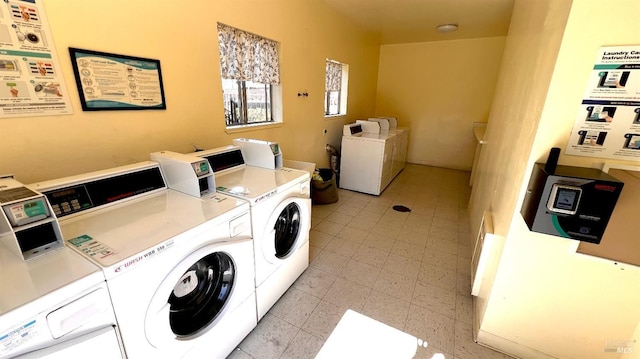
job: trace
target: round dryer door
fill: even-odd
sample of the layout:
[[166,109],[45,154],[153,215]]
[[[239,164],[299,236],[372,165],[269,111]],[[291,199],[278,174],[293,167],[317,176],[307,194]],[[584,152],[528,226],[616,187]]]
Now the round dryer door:
[[308,231],[310,227],[310,200],[302,198],[289,198],[282,202],[275,208],[266,224],[266,229],[262,244],[262,249],[264,257],[269,263],[275,263],[287,258],[295,252],[304,242],[308,237]]
[[187,342],[203,333],[219,319],[223,317],[235,289],[235,285],[238,279],[237,264],[226,251],[216,250],[214,246],[207,246],[199,249],[189,255],[179,262],[169,273],[160,284],[149,304],[145,322],[146,335],[151,344],[158,348],[175,346],[178,342]]
[[294,202],[287,205],[279,214],[274,227],[274,234],[275,256],[280,259],[287,257],[295,247],[295,243],[301,229],[301,208]]
[[215,320],[222,311],[230,296],[234,282],[235,268],[233,261],[228,255],[222,252],[216,252],[206,256],[195,263],[184,273],[175,285],[169,297],[168,302],[170,306],[169,321],[171,329],[177,336],[191,336]]

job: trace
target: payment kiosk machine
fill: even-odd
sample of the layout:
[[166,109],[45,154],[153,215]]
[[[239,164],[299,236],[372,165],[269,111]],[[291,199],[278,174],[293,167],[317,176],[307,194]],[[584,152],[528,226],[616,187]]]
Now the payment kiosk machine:
[[44,195],[29,188],[11,177],[0,178],[0,205],[2,209],[0,213],[0,240],[22,260],[27,260],[64,246],[60,228],[56,215],[67,208],[71,208],[79,205],[74,202],[64,204],[65,208],[57,206],[52,208]]
[[599,244],[602,238],[623,186],[623,182],[597,169],[566,166],[547,166],[543,164],[535,163],[521,213],[530,230],[537,232]]

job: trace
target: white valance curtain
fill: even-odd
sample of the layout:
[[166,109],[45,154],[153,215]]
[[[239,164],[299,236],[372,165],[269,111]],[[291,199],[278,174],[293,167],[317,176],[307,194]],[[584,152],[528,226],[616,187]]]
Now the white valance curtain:
[[221,76],[226,79],[231,79],[276,85],[280,83],[279,74],[279,63],[277,47],[277,42],[219,23],[217,24],[221,67]]
[[342,77],[342,64],[338,62],[332,60],[326,59],[326,72],[325,87],[325,91],[338,91],[341,89]]

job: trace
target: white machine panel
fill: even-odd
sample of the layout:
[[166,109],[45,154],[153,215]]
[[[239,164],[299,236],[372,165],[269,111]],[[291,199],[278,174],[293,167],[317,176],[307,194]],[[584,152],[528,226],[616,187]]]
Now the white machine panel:
[[380,127],[380,132],[383,133],[388,133],[390,128],[390,124],[388,119],[384,118],[369,118],[368,121],[374,122],[378,122],[378,123]]
[[243,138],[233,139],[233,145],[241,147],[243,156],[247,165],[252,166],[270,169],[277,169],[282,167],[283,163],[283,156],[279,143],[260,140]]
[[391,161],[393,149],[393,143],[390,139],[376,140],[365,137],[343,137],[342,146],[341,173],[340,186],[342,188],[377,195],[381,193],[391,179]]
[[178,153],[170,151],[155,152],[150,154],[151,160],[158,162],[163,170],[169,188],[188,194],[195,197],[200,197],[215,192],[215,181],[213,173],[207,160],[191,155]]

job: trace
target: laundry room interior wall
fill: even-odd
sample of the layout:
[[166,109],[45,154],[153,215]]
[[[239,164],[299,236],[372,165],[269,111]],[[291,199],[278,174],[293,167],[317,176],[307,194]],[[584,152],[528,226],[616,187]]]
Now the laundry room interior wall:
[[411,130],[408,151],[408,162],[456,169],[471,170],[477,142],[472,132],[473,122],[487,122],[502,58],[506,37],[483,38],[386,45],[381,46],[375,113],[379,116],[397,116],[400,126],[407,126]]
[[[325,144],[339,145],[344,123],[373,114],[378,68],[379,38],[357,27],[319,0],[308,1],[286,0],[263,1],[251,0],[197,0],[186,3],[164,0],[150,1],[138,0],[67,0],[62,1],[48,1],[44,4],[74,113],[70,115],[0,119],[0,174],[13,173],[20,182],[28,183],[82,173],[147,160],[150,152],[165,150],[189,152],[194,144],[203,149],[229,145],[233,138],[248,137],[280,142],[285,159],[315,162],[321,167],[329,166]],[[280,42],[281,76],[284,124],[250,131],[226,133],[224,126],[216,22],[221,22]],[[160,60],[167,106],[167,110],[82,112],[69,56],[68,47],[156,59]],[[349,98],[347,115],[325,119],[323,113],[325,58],[330,58],[349,64]],[[298,97],[297,92],[307,92],[309,97]]]
[[[478,177],[474,184],[470,205],[471,228],[478,228],[482,212],[489,209],[494,215],[494,226],[498,239],[491,250],[491,258],[477,301],[480,316],[479,341],[522,357],[587,358],[601,353],[621,358],[617,353],[605,353],[606,343],[635,341],[633,352],[637,351],[640,317],[640,274],[638,268],[575,253],[576,244],[573,240],[530,232],[519,213],[534,162],[545,162],[551,147],[565,148],[599,48],[606,45],[632,45],[640,43],[640,27],[634,15],[640,12],[640,4],[634,0],[618,0],[605,3],[548,0],[534,2],[516,1],[495,100],[487,127],[486,144],[481,154]],[[597,165],[603,159],[561,155],[559,164],[587,167]],[[617,15],[593,26],[593,19],[614,8]]]

